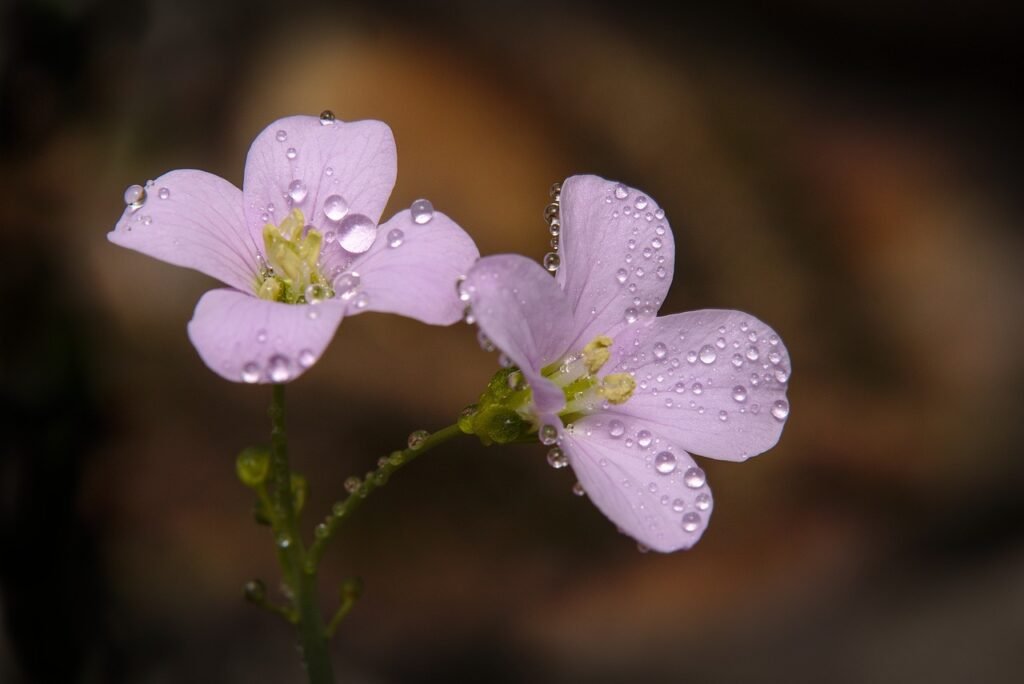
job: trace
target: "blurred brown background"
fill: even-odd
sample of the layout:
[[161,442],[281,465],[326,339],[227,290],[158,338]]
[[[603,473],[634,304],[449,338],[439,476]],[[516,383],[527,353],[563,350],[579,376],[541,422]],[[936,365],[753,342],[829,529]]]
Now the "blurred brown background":
[[[392,125],[400,152],[398,183],[385,217],[423,195],[462,224],[486,253],[548,251],[543,211],[550,183],[573,173],[594,172],[644,189],[665,207],[677,237],[676,279],[663,313],[718,306],[752,312],[778,329],[794,358],[791,419],[777,448],[742,465],[704,461],[717,501],[712,526],[695,550],[668,556],[642,554],[587,502],[571,495],[572,474],[547,467],[541,447],[486,449],[467,438],[428,455],[374,496],[331,548],[322,577],[326,597],[344,576],[363,576],[367,591],[340,631],[333,650],[342,682],[1016,682],[1024,669],[1023,363],[1020,135],[1019,12],[1000,5],[891,2],[727,2],[668,15],[653,3],[287,3],[174,1],[38,0],[0,8],[0,226],[3,238],[0,495],[0,682],[281,682],[302,680],[290,630],[240,599],[246,579],[277,580],[268,532],[251,523],[249,495],[233,478],[233,456],[245,445],[266,441],[268,390],[226,383],[205,368],[184,334],[194,304],[212,280],[109,245],[104,236],[121,212],[123,188],[174,168],[207,169],[240,184],[245,153],[253,135],[278,116],[331,109],[342,119],[378,118]],[[441,428],[477,396],[497,365],[464,323],[443,330],[380,314],[347,319],[322,362],[289,389],[293,459],[315,484],[306,529],[340,496],[345,476],[364,472],[415,428]]]

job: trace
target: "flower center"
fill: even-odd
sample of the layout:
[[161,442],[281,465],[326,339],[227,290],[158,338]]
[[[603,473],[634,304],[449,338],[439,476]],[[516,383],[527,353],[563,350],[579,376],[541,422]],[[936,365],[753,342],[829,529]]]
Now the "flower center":
[[[562,389],[567,403],[559,415],[565,425],[608,404],[624,404],[632,395],[637,385],[630,373],[612,373],[600,378],[596,375],[611,357],[612,340],[606,336],[599,336],[585,346],[581,352],[571,355],[542,369],[541,374]],[[493,378],[477,404],[467,408],[460,420],[460,428],[468,434],[477,434],[485,444],[516,441],[537,430],[536,419],[532,412],[532,391],[517,367],[502,368]]]
[[256,282],[256,292],[259,297],[268,300],[292,304],[307,304],[333,297],[334,293],[328,281],[319,271],[319,259],[323,242],[322,233],[310,226],[306,227],[302,211],[296,208],[291,211],[278,226],[267,223],[263,230],[266,260],[260,264],[260,270]]

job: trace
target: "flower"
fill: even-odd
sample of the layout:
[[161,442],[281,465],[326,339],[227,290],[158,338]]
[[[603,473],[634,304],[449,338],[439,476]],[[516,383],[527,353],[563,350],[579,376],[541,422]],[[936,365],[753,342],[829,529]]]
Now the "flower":
[[[517,254],[483,257],[470,271],[461,289],[483,334],[516,366],[497,375],[464,428],[494,442],[518,440],[517,421],[551,448],[547,458],[554,467],[571,465],[580,482],[574,490],[587,496],[621,530],[646,546],[664,553],[692,546],[705,530],[714,504],[704,475],[690,453],[739,462],[763,452],[777,443],[789,412],[786,393],[790,370],[789,355],[776,333],[756,318],[738,311],[706,310],[655,317],[672,280],[674,242],[664,213],[653,200],[634,189],[593,176],[575,176],[564,181],[558,199],[561,247],[555,279],[536,263]],[[552,268],[555,258],[544,260]]]
[[319,359],[343,317],[366,311],[394,312],[431,324],[450,324],[459,319],[463,310],[452,285],[480,254],[463,229],[422,199],[378,227],[378,221],[394,185],[397,165],[394,138],[388,125],[378,121],[342,122],[326,111],[320,117],[294,116],[277,120],[255,137],[246,160],[243,191],[218,176],[195,170],[175,170],[125,192],[126,209],[109,236],[110,241],[173,264],[196,269],[230,286],[205,293],[197,305],[187,333],[205,363],[227,380],[251,383],[280,383],[295,379]]

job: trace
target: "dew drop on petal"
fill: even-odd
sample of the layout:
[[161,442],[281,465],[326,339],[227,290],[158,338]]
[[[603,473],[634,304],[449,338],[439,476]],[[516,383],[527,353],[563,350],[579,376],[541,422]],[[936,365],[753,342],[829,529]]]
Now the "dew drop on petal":
[[658,473],[665,475],[673,473],[677,467],[677,458],[670,452],[664,451],[656,454],[654,461],[654,466]]
[[312,350],[308,349],[304,349],[299,352],[298,361],[300,366],[304,368],[309,368],[316,362],[316,356]]
[[569,464],[568,458],[559,447],[555,446],[547,452],[547,462],[552,468],[559,469],[566,468]]
[[165,187],[161,187],[158,192],[158,197],[162,200],[167,200],[170,196],[170,190]]
[[627,270],[623,268],[619,268],[616,273],[616,279],[618,283],[623,284],[627,281],[629,275]]
[[139,208],[146,202],[146,190],[138,184],[127,187],[124,193],[124,201],[127,206],[134,210]]
[[614,419],[609,422],[609,436],[616,439],[621,438],[625,431],[625,427],[623,423],[616,419]]
[[759,358],[759,351],[757,347],[752,345],[747,348],[745,355],[747,359],[751,361],[757,361]]
[[784,400],[778,400],[773,403],[771,410],[771,413],[773,417],[780,421],[784,421],[789,415],[789,404]]
[[432,203],[426,199],[417,199],[411,205],[410,210],[413,221],[417,224],[422,225],[431,221],[434,215],[434,209]]
[[287,381],[291,376],[291,362],[285,355],[277,354],[268,359],[267,371],[269,379],[276,383],[282,383]]
[[732,356],[731,362],[733,366],[738,369],[738,368],[742,367],[744,361],[742,356],[738,352]]
[[639,318],[639,314],[638,310],[634,307],[630,307],[624,310],[624,320],[629,324],[635,323]]
[[621,200],[628,198],[628,189],[622,184],[620,183],[615,186],[614,190],[614,194],[616,198]]
[[696,466],[691,466],[684,473],[683,479],[686,486],[692,489],[697,489],[704,486],[706,479],[704,471],[700,468]]
[[375,241],[378,230],[377,226],[371,219],[361,214],[350,214],[343,219],[338,227],[336,239],[339,245],[349,252],[354,253],[363,253],[370,249]]
[[245,383],[252,384],[258,382],[260,375],[260,368],[258,364],[254,362],[248,362],[243,367],[241,373],[241,378]]
[[333,288],[336,294],[343,300],[350,300],[356,295],[361,281],[359,274],[353,271],[347,271],[340,274],[336,277],[333,283]]
[[642,448],[648,448],[652,442],[652,436],[650,432],[646,430],[640,430],[637,434],[637,444]]
[[354,306],[358,309],[365,309],[369,304],[369,297],[364,293],[359,293],[354,302]]
[[695,498],[695,506],[698,510],[705,511],[710,507],[711,501],[711,495],[705,492],[700,492]]
[[538,437],[541,443],[549,446],[555,444],[558,439],[558,432],[556,427],[549,424],[545,424],[538,430]]
[[289,147],[286,152],[286,157],[290,160],[294,160],[297,156],[297,150],[293,147]]
[[653,347],[653,354],[656,359],[662,360],[666,357],[667,353],[667,346],[662,342],[656,342]]
[[701,521],[700,515],[696,511],[691,511],[684,514],[682,517],[681,525],[684,531],[691,533],[695,532],[699,529]]
[[401,229],[395,228],[388,232],[387,237],[387,243],[390,248],[398,248],[403,244],[404,238],[404,233]]
[[783,384],[787,382],[789,378],[789,372],[782,368],[777,368],[774,373],[775,377],[778,382]]
[[701,395],[703,391],[703,385],[700,383],[694,383],[691,388],[692,393],[695,395]]
[[728,419],[728,412],[724,410],[720,410],[722,411],[719,411],[719,420],[723,422],[727,421]]
[[329,220],[338,221],[342,219],[349,211],[349,205],[345,198],[339,195],[335,194],[327,197],[324,202],[323,209],[324,214]]
[[543,265],[545,269],[552,273],[556,272],[560,263],[560,258],[557,252],[549,252],[544,256]]
[[257,331],[256,339],[260,344],[265,343],[268,337],[267,331],[265,329],[261,329]]
[[294,180],[289,184],[288,191],[288,196],[295,202],[301,202],[307,195],[307,186],[300,180]]
[[324,110],[320,113],[319,118],[320,124],[323,126],[333,125],[336,120],[334,113],[330,110]]
[[717,354],[714,347],[710,345],[705,345],[700,349],[699,356],[700,361],[706,365],[712,364],[717,358]]
[[636,198],[634,205],[636,209],[641,210],[645,209],[648,205],[648,201],[646,197],[641,195]]
[[742,403],[746,401],[748,394],[745,386],[741,385],[736,385],[732,390],[732,398],[737,402]]
[[287,140],[287,132],[283,129],[277,131],[275,137],[278,142],[283,142]]

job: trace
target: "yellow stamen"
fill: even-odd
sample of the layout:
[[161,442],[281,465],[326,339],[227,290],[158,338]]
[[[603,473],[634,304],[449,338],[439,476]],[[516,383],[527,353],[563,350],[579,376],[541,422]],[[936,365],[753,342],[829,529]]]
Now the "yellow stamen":
[[586,345],[583,350],[583,360],[588,373],[593,374],[597,373],[607,362],[611,355],[610,348],[614,341],[609,337],[603,335],[597,337]]
[[632,395],[636,387],[636,383],[633,377],[628,373],[614,373],[604,377],[602,384],[597,390],[600,395],[604,397],[611,403],[616,405],[625,403]]

